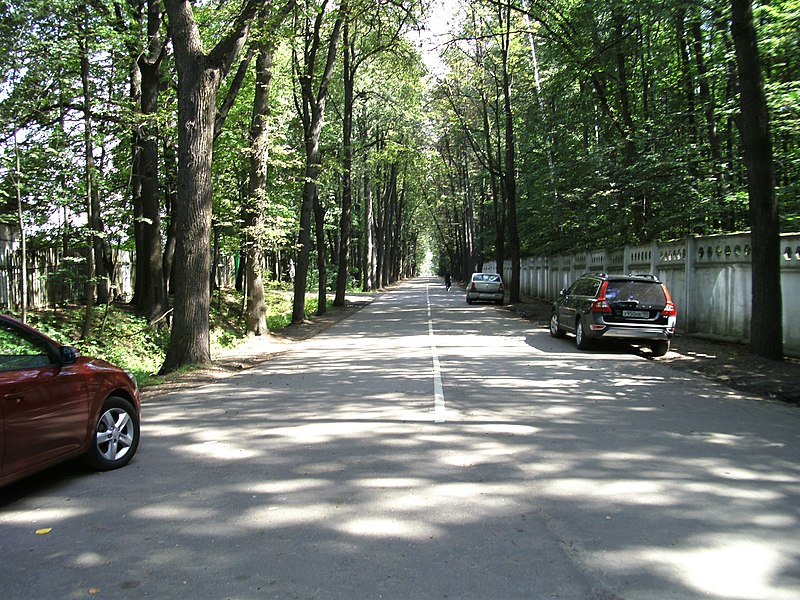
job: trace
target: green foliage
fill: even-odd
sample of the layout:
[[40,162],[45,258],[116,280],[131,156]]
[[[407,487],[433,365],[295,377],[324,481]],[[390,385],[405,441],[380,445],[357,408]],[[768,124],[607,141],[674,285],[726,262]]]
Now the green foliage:
[[[78,307],[61,308],[57,311],[41,311],[28,315],[30,324],[59,342],[75,346],[83,355],[101,358],[133,372],[140,384],[144,386],[159,381],[157,374],[162,364],[170,333],[166,327],[150,326],[126,305],[111,305],[97,310],[91,336],[84,340],[79,339],[84,311]],[[212,303],[210,319],[213,356],[238,345],[247,339],[241,314],[242,308],[242,295],[232,290],[225,290],[216,293]],[[281,331],[291,324],[291,291],[274,289],[266,292],[267,317],[269,330],[273,332]],[[306,301],[306,314],[310,317],[316,313],[317,299],[310,294]],[[327,308],[333,308],[330,300]]]
[[[749,229],[745,168],[739,135],[735,58],[732,53],[729,6],[635,0],[557,0],[550,2],[516,3],[519,8],[509,60],[514,92],[512,100],[517,146],[518,213],[523,255],[568,252],[578,248],[607,246]],[[454,231],[441,226],[438,241],[442,249],[458,236],[474,236],[474,246],[484,258],[493,252],[497,222],[491,204],[490,172],[503,178],[502,112],[497,5],[483,0],[470,2],[444,53],[450,72],[434,91],[434,125],[445,169],[435,174],[438,196],[430,204],[438,223],[458,221]],[[754,6],[772,127],[777,189],[783,231],[796,230],[800,212],[800,111],[800,54],[797,43],[798,1],[781,0]],[[469,221],[454,216],[471,210],[476,231],[463,231]],[[468,195],[476,199],[470,207],[463,205]]]
[[29,323],[59,342],[74,346],[84,355],[101,358],[133,372],[140,384],[145,384],[160,368],[168,338],[168,329],[149,327],[146,321],[124,306],[111,305],[96,312],[94,325],[91,336],[85,340],[79,339],[85,310],[78,307],[68,307],[53,311],[39,312],[29,315]]
[[[516,177],[521,254],[550,253],[749,228],[746,179],[738,128],[738,104],[728,5],[667,0],[565,0],[512,2],[510,9],[489,0],[463,2],[450,40],[438,40],[449,70],[429,91],[418,52],[405,35],[424,8],[419,2],[348,2],[352,65],[358,63],[353,102],[352,169],[353,207],[349,287],[357,286],[368,233],[375,229],[374,243],[399,254],[404,264],[422,264],[424,250],[431,248],[435,263],[455,267],[465,258],[475,265],[496,255],[496,232],[503,229],[502,178]],[[87,49],[95,166],[94,185],[99,192],[105,238],[115,247],[133,249],[135,178],[132,143],[135,128],[147,124],[158,136],[163,239],[168,241],[176,186],[177,110],[175,60],[168,45],[162,65],[158,112],[143,118],[131,94],[135,58],[148,55],[146,30],[136,3],[32,1],[3,4],[0,14],[0,70],[4,82],[0,103],[0,222],[16,223],[16,149],[11,144],[17,131],[24,221],[30,250],[58,246],[69,255],[86,246],[86,167],[81,57]],[[245,229],[242,208],[248,189],[250,162],[249,140],[254,94],[253,60],[213,150],[214,238],[225,255],[238,253],[256,238],[283,275],[296,254],[305,142],[298,112],[298,81],[292,69],[292,53],[304,51],[291,17],[281,26],[253,27],[251,39],[266,39],[274,46],[268,127],[267,184],[259,203],[264,223]],[[754,5],[774,142],[777,194],[783,231],[800,230],[800,61],[798,0],[775,0]],[[342,144],[343,64],[340,45],[321,137],[322,163],[317,183],[325,221],[329,290],[334,287],[344,165]],[[145,374],[158,369],[166,334],[150,330],[124,310],[112,309],[99,340],[82,342],[84,351],[100,352]],[[214,353],[235,344],[242,334],[241,300],[224,292],[212,302]],[[502,72],[505,13],[511,18],[509,60],[517,173],[504,173]],[[206,50],[212,47],[235,19],[241,3],[194,3]],[[286,289],[268,293],[268,327],[276,331],[289,323],[291,293]],[[69,266],[52,278],[80,290],[84,271]],[[315,16],[320,2],[299,4],[296,17]],[[364,223],[367,191],[373,203],[372,223]],[[81,312],[75,312],[68,338],[80,331]],[[328,3],[325,27],[330,27],[338,5]],[[320,275],[312,271],[307,283],[312,290]],[[144,349],[144,359],[126,347]],[[223,83],[220,103],[232,80]]]

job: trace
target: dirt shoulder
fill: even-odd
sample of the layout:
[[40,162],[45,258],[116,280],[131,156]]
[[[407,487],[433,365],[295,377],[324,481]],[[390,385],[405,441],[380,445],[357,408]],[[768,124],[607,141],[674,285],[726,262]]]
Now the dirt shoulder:
[[[670,352],[664,357],[650,359],[680,370],[697,374],[752,396],[800,404],[800,360],[771,361],[754,355],[744,345],[677,334],[673,340]],[[288,350],[295,344],[316,335],[371,303],[374,297],[366,294],[355,294],[347,297],[346,306],[333,309],[326,314],[289,327],[281,333],[255,337],[215,358],[211,365],[186,372],[173,373],[165,377],[162,383],[148,386],[141,391],[143,400],[168,393],[207,384],[263,363]],[[551,305],[545,301],[527,300],[523,303],[506,305],[505,309],[543,329],[548,327]],[[625,347],[636,353],[636,348]]]

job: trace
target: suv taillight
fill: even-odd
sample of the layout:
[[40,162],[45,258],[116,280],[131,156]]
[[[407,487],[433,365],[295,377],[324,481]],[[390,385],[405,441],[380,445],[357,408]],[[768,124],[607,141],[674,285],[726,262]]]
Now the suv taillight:
[[672,316],[677,317],[677,311],[675,306],[671,299],[671,297],[665,285],[662,283],[662,288],[664,292],[666,300],[666,305],[662,312],[662,316],[666,316],[668,317]]
[[504,287],[502,281],[499,285],[498,290],[498,292],[502,292],[504,291]]
[[606,299],[606,292],[608,285],[608,281],[604,281],[601,286],[597,299],[593,301],[590,310],[591,312],[608,314],[613,312],[610,305]]
[[476,286],[475,282],[472,282],[471,285],[471,289],[472,291],[476,291]]

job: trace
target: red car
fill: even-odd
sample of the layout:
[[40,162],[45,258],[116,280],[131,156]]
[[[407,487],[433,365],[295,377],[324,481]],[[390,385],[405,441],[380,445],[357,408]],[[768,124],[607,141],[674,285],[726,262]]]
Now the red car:
[[73,347],[61,345],[42,333],[14,319],[0,315],[0,485],[4,485],[71,458],[84,455],[89,465],[98,470],[109,470],[124,466],[133,458],[139,443],[141,409],[138,388],[133,376],[103,360],[81,356]]

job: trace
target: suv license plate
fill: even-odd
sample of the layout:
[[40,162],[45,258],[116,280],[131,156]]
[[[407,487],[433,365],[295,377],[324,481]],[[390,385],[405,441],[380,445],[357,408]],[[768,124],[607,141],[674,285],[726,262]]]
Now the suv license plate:
[[645,319],[649,318],[649,311],[626,310],[622,310],[623,317],[628,318]]

